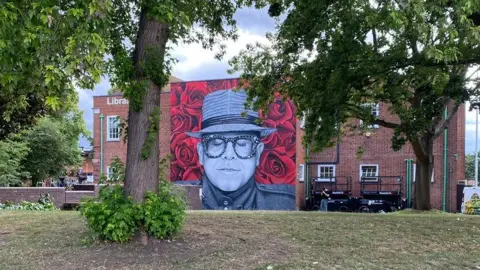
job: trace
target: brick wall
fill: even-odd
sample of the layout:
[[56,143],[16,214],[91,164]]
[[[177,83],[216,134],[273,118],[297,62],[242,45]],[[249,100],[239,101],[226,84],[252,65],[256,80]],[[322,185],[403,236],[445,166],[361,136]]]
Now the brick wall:
[[[394,132],[390,129],[380,127],[373,132],[369,137],[360,134],[360,132],[352,132],[347,136],[343,137],[340,146],[339,162],[336,166],[336,176],[351,176],[353,185],[353,196],[360,196],[360,164],[378,164],[379,176],[399,176],[403,177],[403,189],[402,191],[405,195],[406,168],[405,159],[416,159],[412,147],[407,143],[398,151],[391,150],[391,139]],[[462,104],[455,117],[451,122],[448,129],[447,178],[447,211],[455,211],[456,207],[456,185],[458,181],[465,179],[464,167],[465,147],[465,108]],[[434,181],[431,185],[431,200],[432,206],[436,209],[442,209],[443,203],[443,162],[444,140],[443,135],[434,142]],[[320,153],[310,153],[311,162],[331,162],[337,160],[336,147],[332,147]],[[311,177],[318,176],[317,165],[311,165],[308,169]],[[388,109],[386,105],[381,106],[381,118],[388,114]],[[357,151],[360,146],[366,150],[361,158],[357,158]],[[397,121],[396,117],[390,115],[384,120],[395,122]],[[297,152],[297,156],[302,155],[301,148]],[[353,122],[357,123],[358,119]]]
[[[113,95],[111,96],[100,96],[94,97],[94,108],[99,108],[99,113],[94,114],[94,124],[93,131],[94,141],[93,145],[94,151],[94,156],[93,160],[94,168],[94,177],[97,181],[100,174],[100,115],[104,114],[104,120],[103,124],[104,128],[104,135],[103,139],[104,143],[104,173],[106,174],[107,168],[115,156],[119,156],[125,165],[126,161],[127,145],[124,143],[122,138],[120,141],[108,141],[106,134],[108,116],[120,116],[122,123],[128,118],[128,104],[107,104],[107,99],[114,97],[121,99],[122,95]],[[170,152],[170,136],[171,132],[170,115],[170,92],[162,92],[160,105],[161,109],[160,142],[160,158],[167,156]],[[169,180],[170,170],[166,168],[165,173],[165,177]]]
[[[405,193],[405,180],[406,172],[405,159],[416,159],[411,146],[406,144],[401,150],[396,152],[391,149],[392,130],[384,128],[379,128],[368,137],[357,132],[344,137],[340,147],[340,156],[337,157],[335,146],[320,153],[310,153],[310,161],[321,162],[330,162],[339,159],[339,164],[336,165],[336,176],[351,176],[353,180],[353,190],[354,196],[359,196],[360,189],[359,182],[359,168],[361,164],[379,164],[379,176],[400,176],[404,178],[403,187]],[[456,207],[456,181],[464,179],[464,172],[465,108],[461,106],[449,127],[448,136],[448,184],[447,200],[448,210],[454,211]],[[112,105],[107,105],[107,98],[112,97],[122,98],[118,94],[116,96],[102,96],[94,97],[94,107],[99,109],[99,113],[94,115],[94,157],[93,162],[95,169],[95,179],[98,179],[100,168],[100,114],[105,114],[104,129],[107,128],[107,115],[118,115],[124,120],[128,115],[128,105],[124,104]],[[443,169],[443,135],[435,143],[434,152],[435,162],[434,181],[431,185],[432,202],[433,208],[442,209]],[[170,137],[171,133],[170,110],[170,92],[162,92],[161,97],[160,154],[162,158],[170,153]],[[121,141],[111,142],[107,141],[104,135],[104,169],[105,171],[114,156],[119,156],[125,163],[126,157],[126,145]],[[298,128],[299,122],[297,120],[297,151],[296,155],[297,175],[300,165],[305,163],[305,150],[302,144],[303,130]],[[297,197],[296,202],[298,209],[303,209],[305,201],[304,183],[297,179],[296,190]],[[388,121],[397,121],[396,117],[388,114],[388,109],[385,104],[381,104],[380,109],[381,117]],[[356,153],[359,146],[365,147],[365,152],[361,159],[357,159]],[[317,173],[317,166],[309,166],[309,176],[314,177]],[[165,171],[165,175],[168,180],[170,171],[168,167]]]
[[10,201],[16,203],[23,201],[38,202],[40,195],[48,193],[53,199],[54,204],[59,208],[62,208],[65,202],[65,188],[60,188],[28,187],[24,187],[12,188],[10,187],[6,188],[0,187],[0,202],[5,203],[6,201]]

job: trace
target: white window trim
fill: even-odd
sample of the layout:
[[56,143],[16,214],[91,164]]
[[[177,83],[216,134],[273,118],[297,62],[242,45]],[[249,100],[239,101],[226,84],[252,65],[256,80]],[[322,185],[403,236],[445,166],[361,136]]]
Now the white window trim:
[[107,166],[105,175],[107,180],[109,180],[110,176],[110,170],[111,166]]
[[303,116],[300,118],[300,122],[299,125],[300,129],[304,129],[305,127],[306,114],[307,113],[303,112]]
[[305,174],[304,176],[305,168],[305,164],[301,163],[303,164],[299,164],[297,176],[297,178],[299,181],[300,182],[304,182],[305,179],[304,178]]
[[412,176],[413,181],[411,182],[415,182],[416,180],[416,165],[414,162],[413,167],[413,178]]
[[363,180],[362,179],[362,167],[371,166],[375,166],[376,168],[376,172],[375,176],[376,180],[366,180],[363,182],[378,182],[379,170],[379,165],[377,164],[360,164],[359,169],[359,181]]
[[111,138],[110,135],[110,126],[109,128],[110,119],[115,118],[113,119],[117,119],[118,117],[118,115],[110,115],[106,117],[107,121],[106,122],[106,141],[120,141],[120,127],[118,126],[119,137],[117,138]]
[[[318,165],[317,168],[317,175],[318,177],[314,180],[317,182],[330,182],[330,178],[322,178],[320,177],[321,173],[321,168],[324,167],[332,167],[333,169],[333,177],[337,176],[336,175],[336,165],[329,165],[325,164],[323,165]],[[332,181],[333,182],[335,181],[335,177]]]
[[[413,175],[412,180],[413,178],[412,182],[415,182],[416,180],[416,165],[414,162],[413,167]],[[435,180],[434,176],[435,172],[435,168],[433,168],[432,172],[431,181],[429,182],[434,183]]]

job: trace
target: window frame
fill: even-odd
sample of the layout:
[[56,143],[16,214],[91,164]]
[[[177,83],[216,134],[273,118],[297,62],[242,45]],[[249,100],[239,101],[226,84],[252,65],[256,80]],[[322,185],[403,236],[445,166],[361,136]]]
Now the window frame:
[[[106,141],[120,141],[120,120],[118,115],[110,115],[106,117],[107,121],[106,122]],[[112,135],[110,132],[110,119],[114,119],[119,122],[118,123],[117,126],[117,130],[118,138],[112,138],[111,135]]]
[[362,168],[365,167],[376,167],[376,169],[375,176],[371,177],[365,177],[368,178],[375,178],[375,180],[366,180],[368,179],[363,180],[363,182],[378,182],[379,178],[379,164],[360,164],[359,169],[359,181],[362,181],[362,178],[363,172]]
[[[317,182],[335,182],[336,172],[336,165],[332,164],[320,164],[318,165],[317,166],[317,178],[314,180]],[[333,174],[332,176],[333,178],[334,179],[330,180],[332,178],[322,178],[321,175],[321,168],[333,168]]]
[[305,165],[304,163],[300,163],[298,167],[297,178],[299,181],[300,182],[304,182],[305,180]]
[[107,180],[110,180],[110,174],[111,166],[107,166],[106,168],[106,172],[105,175]]

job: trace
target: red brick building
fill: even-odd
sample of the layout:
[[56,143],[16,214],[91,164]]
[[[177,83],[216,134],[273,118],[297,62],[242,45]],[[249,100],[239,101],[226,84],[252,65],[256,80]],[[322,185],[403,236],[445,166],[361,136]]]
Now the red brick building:
[[[394,152],[391,147],[392,130],[384,128],[375,128],[368,134],[357,133],[351,136],[344,137],[338,147],[334,147],[319,153],[309,153],[310,162],[325,163],[330,164],[317,164],[305,166],[306,149],[301,144],[303,131],[300,127],[302,121],[296,121],[296,165],[297,169],[296,196],[296,204],[298,209],[305,209],[305,188],[308,174],[308,179],[334,176],[349,176],[352,180],[351,190],[353,196],[360,196],[360,185],[359,181],[361,176],[397,176],[406,179],[407,169],[405,160],[415,158],[412,148],[407,144],[399,152]],[[464,178],[465,111],[462,105],[448,129],[447,145],[445,149],[443,136],[439,137],[434,145],[435,163],[434,176],[431,183],[432,204],[434,208],[441,209],[445,206],[446,211],[456,211],[456,183]],[[115,126],[115,121],[119,117],[121,122],[128,117],[128,101],[119,94],[94,97],[94,143],[93,147],[94,155],[93,162],[96,181],[101,173],[108,175],[109,165],[113,157],[118,156],[125,162],[126,158],[126,145],[121,138],[119,128]],[[170,109],[170,88],[166,87],[162,92],[161,97],[160,154],[162,158],[170,153],[171,128]],[[375,112],[383,116],[389,113],[386,104],[380,104]],[[444,180],[444,153],[446,153],[447,171],[447,176]],[[358,147],[364,148],[364,153],[361,157],[357,157]],[[172,77],[172,83],[178,83],[180,79]],[[402,194],[406,193],[406,185],[402,184]],[[447,184],[445,196],[443,192],[445,179]],[[385,120],[394,120],[392,115]],[[170,171],[167,171],[167,179]]]

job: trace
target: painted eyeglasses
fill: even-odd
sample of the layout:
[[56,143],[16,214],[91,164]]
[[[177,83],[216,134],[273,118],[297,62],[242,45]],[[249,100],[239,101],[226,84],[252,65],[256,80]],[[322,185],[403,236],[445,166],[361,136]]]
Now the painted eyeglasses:
[[206,155],[210,158],[218,158],[222,156],[225,152],[227,148],[228,143],[231,142],[233,146],[234,151],[237,157],[241,159],[249,159],[255,155],[259,140],[257,136],[249,135],[245,135],[237,136],[232,138],[228,138],[220,135],[211,135],[203,137],[202,141],[205,151]]

